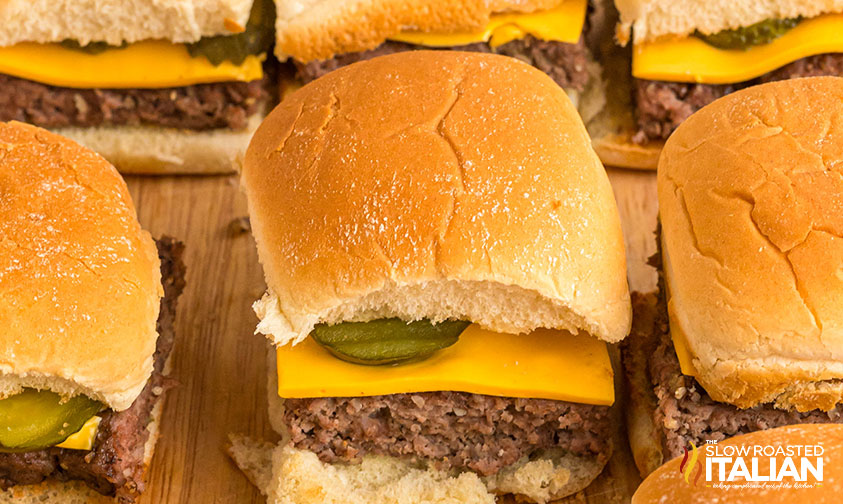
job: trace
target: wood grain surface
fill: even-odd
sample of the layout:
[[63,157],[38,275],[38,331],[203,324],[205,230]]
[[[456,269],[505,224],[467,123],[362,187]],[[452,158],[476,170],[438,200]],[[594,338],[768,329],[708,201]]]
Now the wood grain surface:
[[[148,488],[141,503],[261,503],[265,501],[227,457],[224,450],[229,432],[237,432],[271,440],[276,438],[269,425],[266,409],[266,385],[265,340],[253,333],[257,321],[249,305],[262,294],[265,285],[252,238],[241,222],[246,215],[245,201],[235,176],[209,177],[168,177],[152,178],[126,177],[143,226],[155,236],[169,234],[186,243],[187,287],[179,303],[177,319],[177,340],[173,353],[173,376],[179,384],[167,396],[160,438],[153,461]],[[610,175],[620,209],[627,245],[629,277],[633,290],[651,290],[655,285],[655,272],[644,263],[655,247],[653,236],[656,214],[655,175],[647,172],[611,170]],[[622,432],[618,433],[616,453],[605,471],[587,490],[562,501],[566,503],[627,503],[639,480]]]

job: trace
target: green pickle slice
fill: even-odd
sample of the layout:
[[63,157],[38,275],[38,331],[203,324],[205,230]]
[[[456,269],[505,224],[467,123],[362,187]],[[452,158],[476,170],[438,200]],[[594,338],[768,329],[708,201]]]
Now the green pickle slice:
[[697,33],[695,35],[711,45],[720,49],[748,49],[753,46],[766,44],[778,38],[799,24],[802,18],[789,18],[787,19],[769,19],[752,25],[731,30],[725,30],[714,34],[708,35]]
[[460,334],[469,326],[471,322],[459,321],[445,321],[435,324],[428,320],[421,320],[408,323],[398,318],[392,318],[363,322],[347,322],[334,325],[318,324],[311,334],[314,340],[340,359],[357,364],[372,365],[382,365],[404,363],[425,359],[437,351],[450,346],[457,342]]
[[268,51],[274,41],[275,4],[273,0],[255,0],[245,30],[239,34],[205,37],[194,43],[187,44],[188,51],[192,57],[204,56],[215,66],[227,61],[240,65],[250,55],[257,55]]
[[20,393],[0,400],[0,452],[21,452],[41,449],[61,443],[68,437],[81,429],[85,422],[103,408],[102,404],[84,396],[75,396],[65,401],[57,394],[50,391],[26,388]]

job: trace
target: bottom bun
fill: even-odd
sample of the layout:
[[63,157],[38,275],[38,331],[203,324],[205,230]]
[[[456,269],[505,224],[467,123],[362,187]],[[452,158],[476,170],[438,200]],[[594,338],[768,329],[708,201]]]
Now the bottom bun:
[[203,131],[196,131],[148,126],[112,126],[87,128],[75,127],[54,129],[53,131],[71,139],[99,153],[125,174],[224,174],[239,171],[245,151],[253,134],[263,119],[263,114],[254,114],[244,130],[234,131],[226,129]]
[[284,442],[277,446],[266,443],[259,443],[244,437],[232,436],[229,452],[239,467],[267,498],[268,504],[378,504],[385,502],[408,504],[420,502],[437,503],[495,504],[497,495],[512,494],[522,501],[543,503],[570,495],[587,487],[602,471],[603,465],[595,460],[569,455],[520,462],[491,477],[483,478],[471,472],[453,474],[414,464],[392,457],[378,456],[367,456],[358,464],[328,464],[321,462],[314,453],[297,449]]
[[664,142],[653,142],[643,145],[634,143],[631,139],[631,132],[609,134],[604,136],[597,135],[593,136],[592,146],[604,165],[613,167],[649,170],[656,170],[660,153],[664,145]]
[[63,482],[52,480],[35,485],[16,486],[0,492],[0,503],[21,504],[42,504],[46,503],[55,504],[112,504],[116,502],[113,498],[102,495],[79,481]]

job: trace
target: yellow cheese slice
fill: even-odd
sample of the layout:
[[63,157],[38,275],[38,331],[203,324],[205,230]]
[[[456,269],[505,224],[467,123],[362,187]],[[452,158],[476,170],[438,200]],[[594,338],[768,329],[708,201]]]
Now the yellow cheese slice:
[[695,37],[651,42],[636,45],[633,54],[633,75],[640,79],[719,84],[737,83],[758,77],[804,57],[826,53],[843,52],[843,14],[828,14],[804,21],[777,39],[767,44],[752,47],[747,50],[725,50],[714,47]]
[[680,364],[680,369],[683,374],[689,376],[697,376],[698,372],[693,362],[693,355],[688,347],[684,337],[679,331],[671,331],[671,338],[673,342],[675,351]]
[[95,55],[65,48],[58,44],[21,43],[13,46],[0,48],[0,73],[55,86],[75,88],[149,88],[178,87],[202,83],[229,81],[250,81],[262,78],[263,74],[262,65],[265,55],[248,57],[240,66],[226,61],[216,67],[204,57],[192,57],[185,46],[164,41],[144,41],[131,44],[123,49],[110,49]]
[[93,416],[85,423],[79,431],[71,435],[65,441],[55,446],[62,448],[82,450],[91,450],[101,421],[101,417]]
[[342,361],[331,355],[310,337],[297,346],[286,345],[277,349],[278,394],[285,398],[335,397],[364,396],[433,391],[456,391],[506,397],[551,399],[599,405],[611,405],[614,401],[613,373],[606,344],[592,337],[556,330],[540,329],[526,335],[497,334],[472,324],[462,333],[458,342],[421,362],[392,366],[363,366]]
[[431,47],[450,47],[488,41],[493,48],[506,43],[530,35],[539,39],[571,43],[577,43],[583,28],[588,0],[565,0],[562,4],[552,9],[529,13],[507,13],[493,14],[488,25],[481,30],[449,33],[441,33],[410,31],[404,32],[390,38],[391,40]]

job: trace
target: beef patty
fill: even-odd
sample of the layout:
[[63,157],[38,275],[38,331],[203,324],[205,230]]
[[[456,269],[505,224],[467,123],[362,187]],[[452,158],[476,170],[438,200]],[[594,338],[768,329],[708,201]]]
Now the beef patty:
[[355,462],[367,454],[387,455],[419,462],[431,462],[440,469],[470,470],[483,475],[491,475],[525,457],[540,456],[547,450],[559,450],[604,461],[611,455],[609,407],[550,400],[507,398],[459,392],[428,392],[347,398],[285,399],[284,415],[294,447],[316,453],[323,462]]
[[823,76],[843,76],[843,54],[832,53],[812,56],[798,60],[779,69],[752,80],[734,84],[718,85],[656,81],[636,79],[634,93],[637,109],[638,131],[632,140],[641,144],[654,140],[665,140],[676,128],[682,122],[699,109],[725,95],[743,88],[763,83],[800,77]]
[[267,102],[270,96],[268,79],[246,82],[229,82],[198,84],[181,87],[150,89],[81,89],[57,87],[6,75],[0,73],[0,121],[15,120],[46,128],[150,125],[195,130],[227,128],[236,130],[245,128],[249,117],[259,111]]
[[102,419],[92,451],[53,448],[23,453],[0,453],[0,487],[5,489],[15,485],[35,484],[49,478],[63,481],[80,480],[102,494],[116,496],[120,502],[131,503],[144,489],[144,452],[149,433],[147,428],[154,406],[161,400],[163,391],[167,388],[167,378],[163,375],[164,366],[174,342],[174,324],[177,301],[184,287],[184,265],[181,259],[183,244],[165,236],[157,241],[164,291],[157,326],[158,336],[153,372],[145,387],[129,409],[119,412],[108,410],[100,414]]
[[[528,36],[522,39],[515,40],[494,48],[485,43],[475,43],[467,45],[441,48],[451,50],[501,54],[517,58],[547,73],[560,87],[582,91],[588,82],[590,77],[588,73],[587,64],[589,56],[583,38],[575,44],[553,41],[547,41]],[[388,41],[374,49],[366,51],[342,54],[328,60],[316,61],[305,64],[297,63],[298,75],[304,82],[309,82],[334,70],[356,62],[394,53],[429,48],[400,42]]]
[[[720,441],[736,435],[799,423],[843,423],[843,406],[828,412],[817,410],[800,412],[777,409],[771,404],[764,404],[746,409],[714,401],[693,377],[682,374],[670,334],[665,300],[661,298],[655,306],[638,293],[633,293],[633,317],[654,320],[652,330],[645,332],[634,330],[621,344],[622,362],[628,377],[643,371],[652,383],[652,389],[647,391],[631,390],[630,395],[635,397],[643,393],[657,405],[652,413],[654,425],[662,434],[661,442],[665,460],[681,456],[690,441],[699,446],[710,440]],[[655,309],[658,313],[643,313]]]

